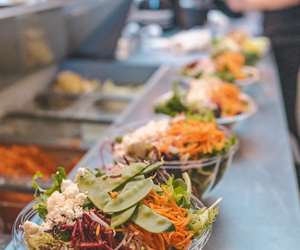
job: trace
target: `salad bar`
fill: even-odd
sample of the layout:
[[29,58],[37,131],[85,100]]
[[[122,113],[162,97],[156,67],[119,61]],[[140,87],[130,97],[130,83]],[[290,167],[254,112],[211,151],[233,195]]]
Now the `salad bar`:
[[[21,97],[11,91],[1,92],[0,104],[7,108],[1,112],[0,135],[0,210],[1,214],[0,229],[11,230],[12,240],[6,249],[53,250],[67,249],[130,250],[258,250],[297,250],[300,245],[300,205],[296,179],[278,84],[276,69],[269,48],[269,42],[265,37],[254,38],[241,31],[232,31],[212,40],[208,49],[198,58],[180,60],[179,55],[177,65],[158,65],[150,66],[141,62],[137,65],[128,62],[92,61],[81,59],[68,60],[56,67],[20,82],[19,87],[26,98],[16,106],[7,100]],[[13,224],[7,218],[13,213],[18,214]]]

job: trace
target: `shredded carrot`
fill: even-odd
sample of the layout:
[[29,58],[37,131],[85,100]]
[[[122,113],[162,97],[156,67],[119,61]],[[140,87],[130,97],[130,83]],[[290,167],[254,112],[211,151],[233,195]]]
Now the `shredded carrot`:
[[192,231],[189,230],[188,227],[189,220],[187,210],[178,206],[175,201],[171,194],[167,190],[163,189],[163,194],[161,195],[153,191],[144,199],[144,204],[151,208],[156,212],[161,215],[167,218],[172,222],[175,227],[175,231],[158,234],[151,233],[144,230],[138,226],[133,224],[129,225],[129,230],[135,233],[136,236],[139,237],[147,249],[164,250],[170,249],[172,247],[179,250],[187,250],[191,243],[193,235]]
[[[51,154],[39,147],[35,146],[11,145],[13,146],[0,146],[0,173],[4,176],[11,177],[28,176],[28,177],[33,175],[38,171],[44,174],[45,179],[55,172],[58,166],[62,163],[60,159]],[[76,158],[66,167],[67,172],[80,160]]]
[[215,122],[210,122],[202,121],[191,119],[185,119],[172,122],[164,135],[159,142],[158,148],[161,153],[169,154],[173,150],[177,150],[181,158],[186,159],[196,160],[200,157],[204,155],[209,154],[214,152],[214,150],[218,151],[222,149],[225,145],[226,137],[223,130],[219,129]]
[[215,59],[216,66],[218,71],[222,71],[227,70],[237,79],[244,79],[246,76],[244,72],[242,71],[243,67],[245,64],[245,56],[238,52],[226,51],[217,56]]
[[218,105],[221,109],[221,114],[223,117],[232,116],[245,112],[247,109],[248,104],[245,100],[241,99],[240,91],[238,87],[232,84],[228,83],[224,83],[213,90],[212,89],[211,96],[212,101]]

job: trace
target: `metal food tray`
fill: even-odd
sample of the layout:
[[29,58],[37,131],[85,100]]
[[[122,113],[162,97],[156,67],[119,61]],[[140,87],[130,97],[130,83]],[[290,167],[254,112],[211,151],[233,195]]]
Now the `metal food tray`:
[[[40,148],[54,159],[58,163],[58,167],[61,166],[69,166],[74,160],[78,158],[78,160],[83,157],[86,152],[85,149],[70,147],[57,146],[51,145],[53,146],[31,143],[23,143],[17,142],[10,140],[4,140],[0,139],[0,146],[11,146],[15,145],[30,146],[36,146]],[[0,177],[0,190],[10,191],[25,192],[32,193],[32,189],[31,182],[32,176],[21,176],[9,177],[2,174]],[[46,186],[49,185],[48,181],[41,183]]]
[[[60,71],[69,70],[77,73],[88,79],[94,79],[102,82],[106,80],[111,80],[117,85],[123,86],[130,85],[139,86],[144,85],[157,69],[157,67],[147,66],[128,65],[117,62],[108,62],[77,60],[71,60],[62,64],[55,74],[47,81],[49,82],[46,88],[41,93],[37,93],[36,97],[20,109],[12,111],[11,114],[26,116],[79,121],[92,122],[111,122],[115,121],[126,107],[139,93],[137,95],[111,94],[104,94],[98,91],[89,94],[77,95],[73,95],[58,93],[54,93],[52,85],[56,76]],[[99,108],[94,104],[99,101],[115,102],[124,103],[124,108],[118,112],[108,112]],[[52,102],[56,103],[61,102],[65,102],[61,107],[49,109],[41,107],[41,103],[37,104],[41,100],[45,102]]]
[[111,124],[110,122],[92,123],[70,121],[65,119],[58,120],[49,118],[39,118],[27,116],[12,115],[8,115],[0,119],[0,141],[10,141],[28,144],[32,143],[45,145],[48,146],[59,146],[83,148],[87,148],[95,143],[95,138],[99,137],[107,128]]

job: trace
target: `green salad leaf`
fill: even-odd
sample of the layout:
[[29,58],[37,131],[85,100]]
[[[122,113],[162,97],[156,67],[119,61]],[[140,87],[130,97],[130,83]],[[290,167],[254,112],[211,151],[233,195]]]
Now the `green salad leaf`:
[[33,177],[32,186],[35,192],[34,196],[37,202],[34,207],[34,208],[42,219],[45,219],[46,216],[48,211],[47,210],[46,202],[49,196],[56,191],[62,192],[61,191],[61,184],[64,179],[66,179],[66,173],[64,168],[60,166],[52,177],[52,185],[47,189],[45,189],[39,185],[38,180],[40,178],[43,176],[40,172],[36,173]]
[[260,55],[256,52],[250,51],[244,51],[243,53],[245,57],[246,61],[246,65],[250,65],[252,66],[256,64],[259,60],[260,59]]
[[225,81],[231,83],[235,82],[236,78],[234,77],[232,73],[231,73],[227,70],[222,70],[224,71],[220,71],[216,73],[216,76]]
[[181,179],[175,179],[174,177],[170,177],[167,182],[163,186],[168,192],[172,193],[172,195],[176,201],[177,205],[179,205],[181,207],[188,208],[190,207],[190,203],[191,191],[190,182],[189,178],[187,174],[184,174],[185,178],[185,180]]
[[204,208],[197,210],[191,210],[189,213],[190,219],[190,223],[188,224],[189,228],[193,231],[195,235],[200,235],[202,234],[212,225],[216,218],[219,212],[219,208],[217,207],[213,207],[215,208]]
[[155,107],[155,111],[156,113],[160,113],[168,115],[172,117],[176,116],[179,113],[184,113],[188,111],[188,109],[182,100],[182,95],[179,90],[178,85],[176,82],[173,86],[173,93],[172,97],[165,102],[157,104]]
[[172,93],[174,94],[167,101],[157,104],[154,109],[155,112],[165,114],[170,116],[173,117],[181,113],[185,114],[187,118],[194,119],[205,121],[213,121],[215,118],[214,112],[208,108],[204,108],[200,110],[197,108],[191,106],[187,106],[184,102],[184,94],[183,92],[179,90],[178,83],[174,83]]
[[199,235],[203,234],[206,230],[208,230],[216,219],[217,215],[219,214],[219,210],[218,203],[220,203],[222,199],[220,197],[213,205],[208,208],[203,208],[196,210],[190,210],[189,213],[190,221],[188,225],[191,230],[196,234],[194,235]]

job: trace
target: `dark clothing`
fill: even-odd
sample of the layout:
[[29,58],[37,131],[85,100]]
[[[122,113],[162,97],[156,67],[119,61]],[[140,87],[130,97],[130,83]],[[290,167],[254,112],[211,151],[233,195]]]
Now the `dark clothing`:
[[297,76],[300,65],[300,4],[299,6],[288,8],[283,10],[268,12],[264,12],[264,27],[265,35],[269,37],[271,41],[272,47],[278,67],[282,90],[289,128],[290,132],[297,138],[299,145],[300,137],[297,132],[296,111],[297,83]]

